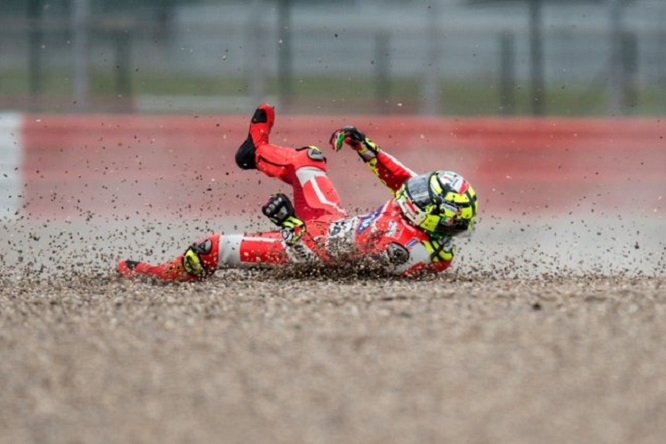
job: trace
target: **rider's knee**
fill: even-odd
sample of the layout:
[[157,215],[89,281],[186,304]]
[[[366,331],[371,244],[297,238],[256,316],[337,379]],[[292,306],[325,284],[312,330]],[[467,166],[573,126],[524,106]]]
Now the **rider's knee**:
[[305,167],[313,167],[322,171],[326,172],[326,158],[320,149],[315,146],[308,146],[296,149],[297,153],[294,160],[294,164],[295,170]]

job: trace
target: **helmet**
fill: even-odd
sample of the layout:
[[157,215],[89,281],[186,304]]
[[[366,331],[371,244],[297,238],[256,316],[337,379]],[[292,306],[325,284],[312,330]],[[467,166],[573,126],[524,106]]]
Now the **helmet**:
[[450,171],[436,171],[416,176],[407,180],[396,193],[396,201],[401,209],[404,216],[416,226],[422,229],[434,237],[450,237],[470,230],[474,224],[478,207],[476,194],[472,187],[462,176]]

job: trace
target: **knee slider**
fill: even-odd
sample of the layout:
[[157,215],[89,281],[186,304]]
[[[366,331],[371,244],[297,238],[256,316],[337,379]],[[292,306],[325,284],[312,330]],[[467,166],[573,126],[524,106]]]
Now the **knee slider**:
[[315,146],[308,146],[307,149],[307,154],[308,158],[314,161],[322,162],[326,162],[326,158],[325,156],[319,148]]
[[296,150],[299,154],[297,161],[296,169],[307,166],[311,166],[319,169],[325,172],[326,168],[326,157],[318,147],[314,146],[306,146]]

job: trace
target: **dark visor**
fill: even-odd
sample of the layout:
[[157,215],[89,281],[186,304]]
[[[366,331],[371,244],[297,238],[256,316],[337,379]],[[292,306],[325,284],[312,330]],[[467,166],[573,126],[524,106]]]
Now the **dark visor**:
[[429,184],[431,174],[423,174],[409,179],[406,183],[406,189],[409,196],[413,203],[423,210],[429,205],[433,203],[433,196],[432,196]]

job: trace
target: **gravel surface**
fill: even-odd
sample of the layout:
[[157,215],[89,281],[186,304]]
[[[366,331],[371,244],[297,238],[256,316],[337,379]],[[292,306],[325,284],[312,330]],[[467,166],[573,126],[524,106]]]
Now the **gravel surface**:
[[0,277],[0,439],[1,443],[216,442],[234,443],[525,442],[661,443],[666,433],[666,280],[662,221],[621,229],[611,225],[579,225],[580,230],[557,231],[568,222],[540,222],[522,226],[488,219],[471,240],[462,242],[460,260],[449,273],[409,280],[326,272],[225,270],[203,283],[177,285],[118,279],[111,269],[120,255],[166,259],[202,233],[190,226],[154,222],[127,226],[18,220],[5,223],[3,259],[6,266]]

